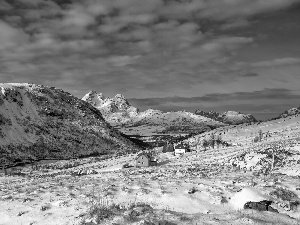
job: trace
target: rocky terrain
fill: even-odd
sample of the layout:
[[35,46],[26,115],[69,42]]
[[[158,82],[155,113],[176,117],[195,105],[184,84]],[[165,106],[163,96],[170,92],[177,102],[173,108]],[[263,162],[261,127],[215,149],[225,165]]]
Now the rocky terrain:
[[224,126],[225,124],[216,120],[192,113],[184,111],[172,112],[167,112],[165,113],[159,110],[149,109],[142,112],[138,109],[130,105],[126,98],[122,95],[118,94],[113,98],[106,97],[101,93],[99,94],[95,91],[89,91],[82,99],[100,110],[106,121],[124,133],[130,135],[143,135],[147,136],[155,134],[187,134],[193,132],[198,132],[202,130],[207,130],[211,127],[215,127]]
[[222,113],[220,113],[212,111],[206,112],[199,109],[195,111],[196,116],[197,115],[199,115],[218,121],[227,124],[241,124],[246,123],[257,122],[257,120],[250,114],[245,114],[238,112],[233,111],[229,111]]
[[81,100],[62,90],[52,87],[30,84],[0,84],[0,155],[1,163],[6,164],[10,164],[27,161],[43,159],[58,159],[109,153],[116,152],[134,151],[140,148],[127,137],[118,131],[112,128],[103,118],[99,111],[86,102]]
[[[187,140],[191,144],[193,151],[180,156],[175,156],[171,153],[162,153],[162,148],[156,148],[152,150],[158,160],[158,166],[139,168],[134,167],[136,154],[131,154],[114,157],[110,156],[92,157],[84,159],[64,160],[47,164],[40,164],[34,167],[29,166],[21,168],[19,172],[14,175],[0,175],[0,216],[2,225],[36,224],[51,225],[77,224],[82,225],[115,224],[149,224],[153,225],[164,224],[220,224],[236,225],[245,224],[299,224],[300,218],[300,121],[299,116],[291,116],[286,118],[260,123],[227,126],[201,134]],[[204,149],[201,144],[204,139],[209,138],[212,134],[219,135],[231,145],[210,147]],[[256,202],[264,202],[269,204],[268,210],[248,209]],[[252,142],[261,130],[263,136],[259,142]]]
[[278,116],[278,118],[283,118],[294,115],[299,115],[300,113],[300,107],[296,108],[292,108],[283,112],[283,113]]
[[[158,161],[157,166],[135,168],[137,155],[142,151],[128,138],[112,128],[103,118],[100,111],[85,101],[80,100],[61,90],[32,84],[1,84],[0,102],[1,128],[1,158],[13,162],[24,158],[39,159],[51,158],[56,160],[44,160],[31,164],[0,170],[0,225],[34,224],[39,225],[94,225],[105,224],[154,225],[167,224],[171,225],[210,224],[228,225],[255,224],[274,224],[299,225],[300,218],[300,118],[298,114],[263,122],[255,122],[232,125],[220,126],[189,138],[183,141],[190,146],[192,151],[176,157],[172,152],[162,153],[162,147],[148,149]],[[110,105],[107,116],[125,111],[130,107],[119,94],[117,98],[105,100],[102,105]],[[79,158],[77,154],[88,155],[97,152],[98,156]],[[121,152],[127,154],[98,154],[104,152]],[[180,116],[185,113],[190,116],[195,115],[180,111]],[[68,155],[71,159],[59,159]],[[156,120],[163,124],[158,115]],[[203,146],[205,141],[211,144]],[[146,112],[137,112],[138,115]]]

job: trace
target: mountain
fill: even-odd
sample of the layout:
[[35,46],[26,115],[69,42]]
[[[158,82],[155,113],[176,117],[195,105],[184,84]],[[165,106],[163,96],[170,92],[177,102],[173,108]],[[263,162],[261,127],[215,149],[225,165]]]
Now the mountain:
[[296,108],[292,108],[288,110],[287,110],[280,114],[277,118],[284,118],[290,116],[296,115],[300,115],[300,107]]
[[244,114],[239,112],[231,111],[220,113],[212,111],[207,112],[199,110],[194,111],[196,115],[200,115],[226,124],[234,124],[234,125],[238,124],[254,122],[258,122],[257,121],[251,114]]
[[122,95],[118,94],[113,98],[106,97],[101,93],[98,94],[96,91],[90,91],[81,99],[91,104],[101,112],[106,121],[126,134],[131,134],[142,135],[158,133],[183,133],[198,132],[204,130],[210,129],[210,127],[214,127],[223,126],[223,123],[206,117],[185,111],[171,112],[167,112],[165,113],[159,110],[151,109],[141,112],[138,108],[131,106],[126,98]]
[[124,151],[131,151],[139,148],[128,137],[111,127],[103,118],[100,112],[88,103],[79,99],[60,89],[32,84],[0,84],[0,159],[5,159],[10,163],[31,159],[35,160],[37,159],[50,158],[54,159],[61,158],[66,158],[74,156],[85,156],[93,154],[106,153]]
[[115,125],[121,123],[123,124],[127,122],[131,122],[129,118],[134,117],[139,115],[139,109],[136,108],[130,105],[127,100],[123,95],[119,94],[118,94],[113,98],[106,97],[101,93],[99,94],[95,91],[91,91],[85,95],[82,99],[84,101],[88,102],[99,110],[100,110],[102,114],[110,124]]

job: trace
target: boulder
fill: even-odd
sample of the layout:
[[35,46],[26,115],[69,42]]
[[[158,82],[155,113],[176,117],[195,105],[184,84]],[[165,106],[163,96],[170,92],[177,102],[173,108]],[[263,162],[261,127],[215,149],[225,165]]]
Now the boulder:
[[278,213],[278,210],[275,209],[270,206],[272,203],[272,201],[264,200],[263,201],[257,202],[249,202],[245,203],[244,208],[245,209],[251,209],[259,211],[269,211]]

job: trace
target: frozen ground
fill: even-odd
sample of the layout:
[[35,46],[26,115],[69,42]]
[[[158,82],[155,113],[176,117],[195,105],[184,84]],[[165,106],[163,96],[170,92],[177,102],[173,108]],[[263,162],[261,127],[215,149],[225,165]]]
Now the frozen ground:
[[[300,153],[299,124],[299,116],[291,119],[265,123],[259,125],[234,127],[224,133],[224,137],[228,140],[238,140],[240,145],[224,148],[203,150],[199,148],[178,158],[169,153],[162,153],[157,149],[159,165],[155,167],[139,168],[132,167],[124,169],[121,167],[126,163],[134,165],[136,155],[119,156],[115,158],[90,158],[82,160],[80,165],[75,164],[64,169],[58,162],[52,164],[52,167],[43,167],[38,170],[24,169],[25,177],[17,176],[0,176],[0,225],[26,225],[33,224],[40,225],[89,224],[221,224],[300,224],[300,172],[299,157]],[[270,162],[264,158],[264,164],[260,164],[261,161],[257,152],[270,147],[283,149],[291,153],[283,159],[279,157],[273,169],[268,171],[262,171],[259,165],[264,165]],[[260,201],[271,200],[273,208],[277,209],[280,213],[266,212],[260,212],[242,208],[247,201]],[[264,128],[263,132],[269,131],[273,134],[259,143],[253,144],[250,140],[260,128]],[[236,166],[239,162],[248,164],[251,152],[255,153],[249,167]],[[93,171],[97,174],[81,173],[75,171]],[[194,194],[187,193],[194,187]],[[235,131],[239,128],[240,133]]]

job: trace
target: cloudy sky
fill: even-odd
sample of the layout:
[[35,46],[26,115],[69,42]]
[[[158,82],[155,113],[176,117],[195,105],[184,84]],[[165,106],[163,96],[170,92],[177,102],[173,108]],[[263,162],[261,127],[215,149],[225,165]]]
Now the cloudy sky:
[[270,118],[289,108],[300,106],[300,0],[0,0],[0,74],[1,82],[27,82],[59,87],[81,98],[88,90],[95,90],[111,97],[118,93],[125,95],[133,105],[143,110],[149,108],[160,109],[166,111],[186,110],[192,112],[196,109],[220,111],[235,110],[252,114],[259,119]]

